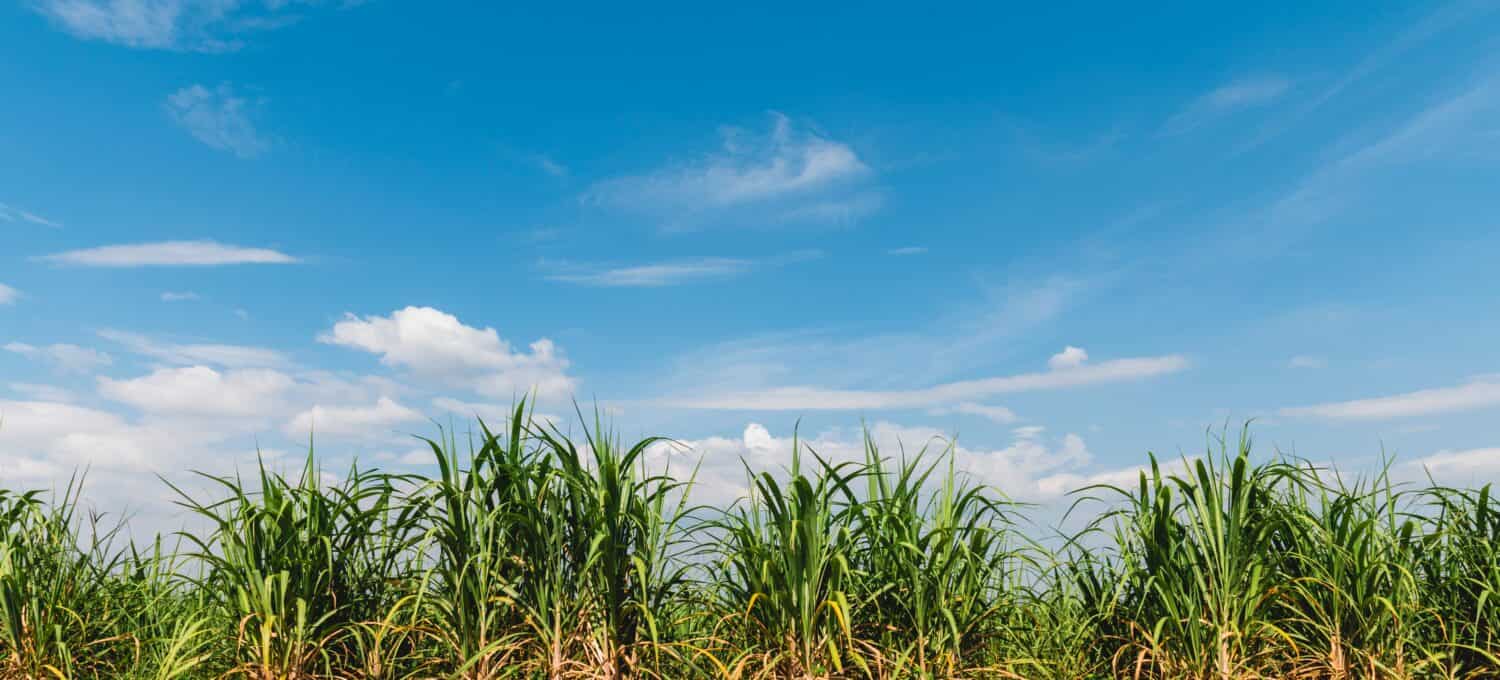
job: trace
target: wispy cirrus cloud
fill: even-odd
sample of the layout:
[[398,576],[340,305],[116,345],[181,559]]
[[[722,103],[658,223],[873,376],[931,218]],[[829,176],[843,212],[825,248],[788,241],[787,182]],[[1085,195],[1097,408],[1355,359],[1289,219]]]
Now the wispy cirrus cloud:
[[570,174],[569,168],[564,164],[545,154],[538,154],[534,159],[537,167],[550,176],[561,178],[566,177]]
[[754,266],[754,261],[745,259],[718,257],[699,257],[609,268],[599,268],[592,266],[562,266],[559,271],[546,275],[549,280],[597,287],[661,287],[693,282],[728,278],[749,272]]
[[1338,79],[1312,96],[1305,98],[1286,115],[1263,126],[1259,133],[1236,149],[1236,154],[1247,152],[1261,146],[1289,130],[1295,124],[1394,62],[1398,62],[1403,55],[1443,34],[1452,28],[1467,25],[1475,16],[1494,10],[1490,2],[1461,2],[1433,3],[1431,13],[1414,22],[1404,25],[1400,32],[1358,61]]
[[103,246],[33,257],[33,260],[60,265],[123,268],[158,266],[215,266],[249,264],[291,264],[300,262],[299,258],[271,249],[223,244],[209,240],[192,241],[171,241]]
[[851,146],[794,124],[787,116],[774,112],[772,130],[763,136],[735,127],[722,128],[720,149],[697,158],[643,173],[613,178],[596,183],[582,196],[585,203],[640,214],[663,221],[663,226],[670,229],[695,229],[712,225],[755,226],[791,222],[847,222],[879,209],[880,195],[864,183],[873,173]]
[[213,149],[229,152],[240,158],[255,158],[270,149],[271,141],[258,130],[252,118],[252,110],[259,105],[260,100],[251,100],[237,94],[230,83],[223,83],[211,89],[199,84],[187,86],[169,95],[165,105],[167,113],[175,123],[201,142]]
[[13,222],[22,221],[49,227],[60,228],[62,224],[32,212],[0,202],[0,221]]
[[1287,364],[1289,368],[1304,369],[1319,369],[1327,367],[1327,360],[1321,357],[1308,355],[1298,355],[1290,358]]
[[972,402],[961,402],[952,406],[934,408],[928,412],[932,415],[943,415],[956,414],[978,416],[999,424],[1007,424],[1014,423],[1020,419],[1011,409],[1003,406],[988,405]]
[[42,346],[37,346],[20,342],[10,342],[1,347],[7,351],[30,358],[44,360],[65,371],[81,373],[86,373],[112,363],[112,358],[108,354],[95,349],[66,343],[59,343]]
[[923,388],[898,390],[873,390],[839,389],[810,386],[788,386],[736,393],[695,395],[688,397],[662,399],[661,404],[679,408],[733,410],[802,411],[825,410],[866,410],[924,408],[965,402],[1002,394],[1049,390],[1096,384],[1145,379],[1186,370],[1189,365],[1187,358],[1177,355],[1118,359],[1089,364],[1071,357],[1059,364],[1056,359],[1067,354],[1066,350],[1052,359],[1050,371],[950,382]]
[[10,305],[15,303],[21,297],[21,293],[16,289],[10,286],[4,284],[0,284],[0,305]]
[[607,266],[592,264],[543,263],[552,272],[546,275],[549,280],[598,287],[662,287],[731,278],[759,269],[816,259],[822,256],[819,251],[800,251],[774,257],[757,259],[721,257],[703,257],[674,259],[635,265]]
[[1327,159],[1305,173],[1285,191],[1273,195],[1270,200],[1250,213],[1249,219],[1232,221],[1217,236],[1190,250],[1195,258],[1207,250],[1232,250],[1243,255],[1277,253],[1306,237],[1309,232],[1350,213],[1376,205],[1373,187],[1392,179],[1428,170],[1466,169],[1500,156],[1491,122],[1500,112],[1500,77],[1484,72],[1458,89],[1442,93],[1392,126],[1374,130],[1360,127],[1328,146]]
[[[244,0],[34,0],[31,5],[35,11],[46,17],[62,30],[80,39],[95,40],[132,48],[204,52],[225,52],[238,50],[245,45],[245,35],[287,26],[300,20],[299,8],[322,3],[312,0],[267,0],[263,2]],[[339,3],[326,3],[344,7],[359,5],[355,0]]]
[[1495,406],[1500,406],[1500,376],[1481,376],[1461,385],[1420,390],[1387,396],[1318,404],[1307,406],[1282,408],[1279,412],[1283,416],[1310,417],[1337,420],[1370,420],[1396,418],[1462,411]]
[[1274,102],[1288,92],[1292,86],[1290,79],[1277,75],[1264,75],[1239,79],[1216,88],[1198,97],[1184,109],[1167,120],[1162,129],[1162,134],[1168,135],[1183,134],[1221,117]]
[[911,256],[924,254],[928,252],[928,248],[921,246],[909,246],[887,249],[886,254],[894,256]]
[[[1084,299],[1097,284],[1087,279],[1056,275],[1036,280],[1019,280],[998,286],[985,286],[961,302],[917,323],[892,332],[846,334],[837,328],[815,327],[737,337],[706,345],[674,357],[652,392],[676,399],[699,394],[719,395],[755,393],[788,385],[881,388],[943,383],[962,376],[974,374],[976,365],[1007,353],[1016,338],[1043,328]],[[956,401],[982,401],[977,396]]]
[[285,355],[275,350],[260,347],[213,343],[182,343],[168,342],[142,334],[110,329],[98,331],[99,336],[122,346],[131,352],[169,364],[183,366],[203,364],[230,368],[283,366],[292,363]]

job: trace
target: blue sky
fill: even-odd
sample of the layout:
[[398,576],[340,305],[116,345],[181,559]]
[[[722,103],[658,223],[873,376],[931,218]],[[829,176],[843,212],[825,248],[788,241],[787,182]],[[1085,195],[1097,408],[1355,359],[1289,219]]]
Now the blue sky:
[[1016,496],[1046,501],[1079,482],[1125,476],[1147,453],[1200,452],[1208,429],[1255,418],[1259,443],[1365,470],[1386,450],[1443,478],[1469,483],[1500,477],[1500,308],[1494,264],[1500,253],[1500,8],[1489,2],[1261,6],[1047,7],[864,5],[498,7],[443,3],[33,0],[0,5],[0,367],[0,481],[43,486],[89,465],[97,497],[149,504],[157,473],[223,469],[304,447],[310,428],[328,457],[421,471],[411,435],[476,413],[495,414],[527,390],[565,427],[577,427],[571,403],[605,409],[622,435],[671,434],[690,448],[662,458],[703,460],[706,493],[733,493],[743,459],[766,466],[781,461],[794,427],[832,455],[854,455],[861,423],[890,445],[956,434],[965,466]]

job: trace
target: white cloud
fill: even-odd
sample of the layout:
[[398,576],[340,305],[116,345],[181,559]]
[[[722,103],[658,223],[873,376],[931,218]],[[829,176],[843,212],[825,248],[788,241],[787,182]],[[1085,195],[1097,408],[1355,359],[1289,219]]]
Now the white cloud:
[[[472,402],[446,397],[439,397],[432,400],[434,406],[469,424],[477,424],[472,422],[476,417],[483,420],[486,425],[493,429],[503,426],[509,422],[515,406],[496,403]],[[536,413],[528,407],[529,417],[532,422],[538,425],[557,426],[563,423],[563,418],[550,414]]]
[[49,227],[58,228],[64,226],[60,223],[46,218],[40,215],[2,203],[0,203],[0,221],[5,221],[9,222],[22,221]]
[[[241,49],[245,34],[283,27],[297,22],[300,17],[294,10],[297,6],[316,4],[316,0],[267,0],[263,2],[244,0],[35,0],[31,4],[34,9],[54,22],[59,28],[80,39],[100,41],[132,48],[209,52],[225,52]],[[361,3],[347,0],[337,6],[350,7]]]
[[908,246],[889,249],[886,251],[888,255],[897,256],[908,256],[928,253],[928,248],[920,246]]
[[59,343],[39,347],[19,342],[10,342],[2,347],[7,351],[31,358],[43,359],[66,371],[81,373],[89,372],[112,363],[112,358],[106,353],[93,349],[65,343]]
[[822,223],[840,225],[847,225],[877,212],[885,204],[882,194],[871,192],[865,192],[820,200],[793,206],[771,214],[765,221],[769,223]]
[[926,388],[905,390],[846,390],[803,386],[774,388],[756,391],[724,394],[705,394],[692,397],[663,399],[662,404],[682,408],[741,410],[849,410],[919,408],[944,405],[1001,394],[1056,389],[1103,383],[1144,379],[1185,370],[1190,363],[1183,356],[1165,356],[1120,359],[1035,373],[952,382]]
[[858,188],[859,181],[872,173],[850,146],[808,130],[799,129],[785,115],[773,114],[773,127],[769,134],[761,137],[737,128],[723,128],[721,149],[686,163],[675,164],[644,174],[620,177],[595,184],[585,195],[585,201],[666,219],[673,228],[697,227],[707,220],[758,224],[768,220],[799,220],[836,221],[853,218],[879,207],[877,195]]
[[1327,360],[1319,357],[1303,355],[1299,355],[1291,358],[1288,362],[1289,368],[1308,369],[1319,369],[1327,367]]
[[[1054,320],[1091,286],[1087,281],[1055,275],[1039,282],[1018,282],[1000,287],[985,287],[935,317],[906,325],[898,332],[842,337],[825,328],[763,334],[711,344],[676,356],[651,393],[669,397],[752,393],[788,385],[887,386],[931,385],[965,373],[972,374],[973,367],[1006,352],[1011,341]],[[963,397],[954,401],[982,401],[982,397]]]
[[11,391],[25,396],[32,400],[56,402],[71,402],[76,398],[69,390],[52,385],[45,384],[18,382],[12,382],[7,385]]
[[715,257],[702,257],[612,268],[568,267],[562,271],[547,275],[549,280],[599,287],[661,287],[697,281],[728,278],[748,272],[754,267],[754,262],[746,259]]
[[1358,204],[1361,196],[1369,193],[1371,182],[1394,173],[1404,176],[1418,168],[1469,157],[1493,146],[1494,134],[1492,122],[1500,112],[1500,77],[1488,75],[1460,92],[1436,102],[1403,121],[1398,127],[1371,140],[1362,129],[1335,144],[1333,157],[1303,177],[1293,188],[1264,208],[1264,228],[1252,230],[1237,227],[1244,240],[1283,245],[1303,229],[1320,223]]
[[1066,346],[1062,351],[1050,357],[1048,361],[1049,368],[1056,370],[1062,370],[1076,368],[1082,365],[1088,358],[1088,354],[1084,349],[1072,346]]
[[[1070,433],[1049,442],[1042,435],[1042,428],[1017,428],[1009,445],[999,449],[979,449],[953,445],[955,469],[981,483],[991,485],[1009,497],[1026,500],[1051,500],[1075,488],[1071,482],[1092,479],[1083,472],[1092,466],[1092,457],[1081,437]],[[697,470],[693,497],[698,502],[723,505],[747,493],[745,465],[755,472],[776,472],[790,466],[793,439],[789,436],[775,436],[763,425],[751,422],[739,437],[715,437],[657,444],[650,449],[645,463],[652,472],[665,472],[683,480]],[[869,429],[870,438],[884,457],[899,459],[903,451],[909,456],[925,447],[931,455],[945,450],[950,444],[940,431],[924,427],[908,427],[880,420]],[[803,447],[834,463],[865,460],[864,438],[862,432],[834,429],[810,436],[805,433],[798,438]],[[805,451],[803,465],[817,464]],[[1095,475],[1135,473],[1131,470],[1099,473]]]
[[[193,468],[222,474],[252,460],[262,442],[289,451],[316,426],[320,455],[335,464],[367,450],[370,444],[401,441],[401,431],[431,433],[424,415],[404,405],[407,394],[424,399],[428,393],[384,378],[296,368],[279,353],[261,348],[214,344],[174,344],[131,333],[105,331],[100,334],[159,363],[140,375],[98,377],[96,398],[110,406],[94,408],[62,387],[32,383],[0,383],[0,476],[23,487],[51,487],[79,469],[93,469],[92,480],[106,474],[107,484],[89,483],[89,499],[112,511],[128,507],[152,516],[152,528],[174,528],[167,516],[169,491],[155,475],[162,474],[179,483],[194,483],[183,471]],[[39,358],[70,353],[14,342],[8,349]],[[479,404],[455,401],[432,405],[465,409],[458,417],[467,423]]]
[[556,177],[566,177],[569,173],[569,169],[563,164],[546,155],[539,155],[535,159],[539,168],[549,175]]
[[168,291],[161,293],[160,298],[163,302],[194,301],[199,300],[200,296],[196,293],[189,291],[180,292]]
[[[31,484],[55,482],[70,471],[71,465],[92,460],[62,454],[75,452],[80,441],[126,430],[128,425],[117,415],[94,409],[60,403],[37,401],[0,401],[0,412],[6,421],[0,433],[0,465],[21,472],[22,480]],[[101,450],[116,455],[102,457],[104,462],[110,458],[119,461],[121,452],[137,450],[132,444],[122,441],[118,445]]]
[[774,267],[821,258],[821,252],[808,250],[795,252],[763,259],[712,257],[687,258],[637,265],[609,267],[560,263],[547,265],[553,272],[547,275],[549,280],[599,287],[662,287],[702,281],[717,280],[738,276],[759,268]]
[[396,462],[405,465],[435,465],[435,455],[431,448],[414,448],[395,458]]
[[1500,405],[1500,377],[1485,376],[1459,386],[1427,389],[1389,396],[1319,404],[1308,406],[1284,408],[1279,411],[1283,416],[1299,416],[1341,420],[1366,420],[1415,416],[1469,410]]
[[105,246],[70,251],[32,258],[39,261],[67,265],[101,267],[189,266],[213,266],[247,264],[297,264],[298,259],[275,250],[222,244],[213,241],[201,240],[197,241],[177,241]]
[[181,89],[167,96],[166,109],[173,121],[201,142],[213,149],[229,152],[241,158],[253,158],[269,150],[271,141],[258,132],[251,118],[250,107],[256,103],[236,95],[232,85],[224,83],[211,90],[197,83]]
[[1008,424],[1016,422],[1019,418],[1011,409],[1003,406],[996,406],[970,402],[962,402],[952,406],[935,408],[928,412],[934,415],[961,414],[979,416],[1000,424]]
[[541,399],[566,398],[572,394],[576,381],[566,373],[569,363],[549,339],[539,339],[529,346],[530,352],[516,351],[491,328],[476,328],[465,325],[454,316],[430,307],[406,307],[386,317],[377,316],[359,317],[349,314],[329,331],[317,337],[320,342],[353,348],[380,355],[382,364],[409,369],[418,378],[434,380],[448,386],[463,387],[492,398],[511,399],[533,391]]
[[480,418],[492,427],[508,421],[513,412],[513,408],[502,404],[465,401],[448,397],[437,397],[432,400],[432,404],[437,408],[459,418],[466,419]]
[[252,441],[230,445],[226,443],[241,433],[180,420],[132,423],[112,412],[77,405],[48,401],[0,401],[5,426],[0,429],[0,473],[12,484],[28,488],[51,487],[86,469],[90,472],[87,490],[89,498],[113,510],[127,508],[163,510],[170,492],[157,478],[156,474],[181,473],[186,467],[221,472],[255,450]]
[[1272,75],[1246,78],[1229,83],[1204,94],[1195,100],[1185,109],[1168,120],[1163,129],[1163,134],[1179,134],[1187,132],[1216,118],[1246,109],[1268,104],[1278,99],[1291,88],[1292,82],[1285,77]]
[[424,421],[423,415],[398,403],[389,397],[380,397],[373,406],[328,407],[317,405],[296,415],[282,429],[288,436],[305,436],[310,433],[316,436],[367,438],[388,438],[397,425]]
[[0,284],[0,305],[5,305],[14,304],[21,296],[20,292],[13,288],[4,284]]
[[266,348],[225,344],[195,343],[182,344],[162,342],[145,335],[107,329],[98,332],[101,337],[119,343],[134,352],[169,364],[180,365],[206,364],[231,368],[248,367],[273,367],[288,364],[288,360],[282,353]]
[[164,475],[193,490],[197,481],[184,473],[190,469],[218,474],[229,472],[238,464],[252,460],[257,446],[252,432],[234,422],[200,421],[180,416],[142,418],[134,423],[112,412],[38,397],[36,401],[0,401],[0,475],[11,488],[58,488],[72,476],[86,472],[84,491],[90,503],[112,513],[130,514],[133,534],[148,537],[155,531],[171,531],[181,527],[182,517],[173,511],[172,493],[157,475]]
[[41,0],[33,6],[40,12],[55,21],[63,29],[79,38],[105,41],[130,47],[164,49],[198,49],[208,51],[219,51],[233,48],[229,43],[199,35],[190,37],[186,34],[223,21],[238,3],[233,0],[194,2],[189,0]]
[[1428,475],[1440,483],[1453,483],[1474,486],[1500,481],[1500,447],[1491,447],[1463,450],[1443,450],[1404,464],[1404,477],[1415,478],[1425,482]]
[[117,380],[106,377],[99,378],[99,391],[105,397],[128,404],[148,413],[185,414],[212,416],[252,416],[269,414],[281,405],[283,395],[294,386],[294,380],[285,374],[269,369],[239,369],[220,372],[206,366],[192,366],[179,368],[160,368],[145,376],[127,380]]

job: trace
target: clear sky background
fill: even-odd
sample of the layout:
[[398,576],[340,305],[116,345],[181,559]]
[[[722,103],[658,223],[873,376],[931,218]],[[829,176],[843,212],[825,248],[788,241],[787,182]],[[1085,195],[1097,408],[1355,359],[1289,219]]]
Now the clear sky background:
[[783,462],[794,428],[829,456],[856,455],[862,425],[888,446],[956,435],[962,465],[1016,497],[1046,501],[1086,481],[1122,479],[1152,451],[1171,457],[1201,453],[1207,431],[1253,419],[1258,445],[1365,471],[1393,452],[1403,474],[1466,483],[1500,478],[1500,15],[1495,3],[1065,4],[1023,8],[995,4],[562,4],[139,0],[28,0],[0,3],[0,483],[46,487],[87,466],[92,498],[150,508],[186,469],[219,471],[304,450],[311,430],[332,468],[351,460],[419,473],[429,468],[412,436],[479,414],[495,419],[524,392],[566,430],[597,406],[623,436],[672,435],[688,448],[659,458],[703,460],[704,493],[731,496],[742,482],[741,457],[758,466]]

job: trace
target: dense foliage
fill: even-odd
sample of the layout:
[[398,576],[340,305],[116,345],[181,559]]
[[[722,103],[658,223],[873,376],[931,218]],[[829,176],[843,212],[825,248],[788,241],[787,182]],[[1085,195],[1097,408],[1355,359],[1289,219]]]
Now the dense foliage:
[[1395,485],[1385,473],[1351,483],[1305,463],[1280,457],[1252,458],[1246,438],[1168,469],[1153,458],[1133,485],[1081,489],[1073,512],[1094,514],[1081,532],[1041,545],[1020,525],[1025,508],[962,476],[945,450],[889,458],[867,443],[865,460],[834,463],[797,444],[788,470],[746,470],[749,495],[728,508],[692,507],[691,479],[671,479],[645,463],[658,439],[625,446],[596,426],[577,441],[529,421],[522,406],[502,432],[484,431],[463,447],[452,436],[428,442],[439,473],[432,479],[355,469],[338,478],[322,474],[311,454],[300,471],[283,476],[262,465],[253,478],[211,477],[214,498],[177,494],[207,530],[138,544],[85,511],[75,484],[55,494],[0,492],[0,677],[136,679],[515,678],[1463,678],[1500,677],[1500,504],[1490,491]]

